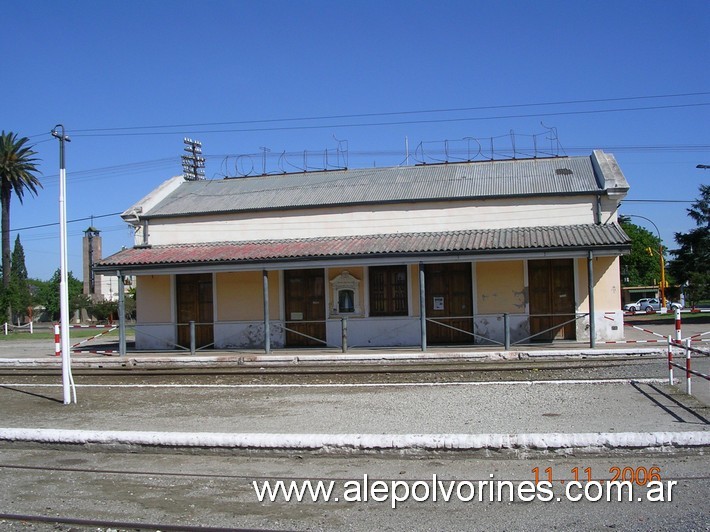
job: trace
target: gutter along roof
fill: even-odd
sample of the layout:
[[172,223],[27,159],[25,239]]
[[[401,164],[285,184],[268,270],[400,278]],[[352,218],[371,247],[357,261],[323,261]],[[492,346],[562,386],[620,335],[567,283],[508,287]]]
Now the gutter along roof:
[[612,189],[628,190],[628,185],[613,157],[600,151],[596,151],[590,156],[564,157],[544,159],[526,159],[341,170],[196,181],[176,181],[157,195],[148,196],[123,213],[125,220],[175,217],[266,210],[381,203],[559,195],[600,194]]
[[621,254],[630,251],[630,239],[617,224],[599,225],[584,225],[454,231],[434,233],[407,233],[260,241],[181,244],[138,247],[121,251],[100,261],[95,267],[96,272],[112,272],[118,270],[148,270],[167,267],[225,265],[240,266],[288,263],[296,261],[374,259],[390,256],[403,262],[425,257],[441,259],[448,256],[498,254],[521,252],[577,252],[590,250],[604,251],[608,254]]

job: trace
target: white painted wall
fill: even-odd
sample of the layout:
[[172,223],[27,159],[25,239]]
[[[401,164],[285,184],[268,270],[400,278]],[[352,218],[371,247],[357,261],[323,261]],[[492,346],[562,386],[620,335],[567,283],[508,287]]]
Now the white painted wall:
[[135,327],[135,335],[136,349],[141,350],[170,350],[175,349],[176,335],[176,328],[174,324],[167,323],[157,324],[137,323]]
[[[416,346],[421,344],[420,329],[420,321],[418,317],[378,317],[374,318],[348,318],[348,346],[354,348],[377,347]],[[326,321],[326,339],[331,346],[342,346],[342,324],[340,319],[332,320]]]
[[[624,314],[622,310],[611,310],[601,311],[597,310],[595,314],[595,325],[596,329],[595,342],[616,342],[624,340]],[[590,339],[590,320],[588,315],[576,321],[577,327],[576,332],[578,341],[587,343]]]
[[[468,201],[390,204],[286,211],[246,213],[152,220],[149,227],[149,243],[153,245],[230,241],[253,241],[273,239],[290,239],[335,236],[352,236],[412,232],[432,232],[540,226],[557,226],[595,223],[596,198],[592,196],[562,198],[557,197],[513,198],[483,200],[473,205]],[[140,229],[136,235],[136,244],[142,243],[143,237]]]
[[[242,321],[238,322],[230,321],[225,322],[215,322],[214,327],[214,343],[216,349],[263,349],[264,345],[264,321]],[[282,348],[285,344],[285,334],[280,322],[272,320],[270,324],[270,340],[272,348]]]
[[[475,344],[490,345],[497,345],[496,342],[504,343],[505,334],[504,323],[504,318],[502,314],[482,314],[474,317],[474,333],[478,335],[475,339]],[[510,339],[511,343],[522,341],[530,336],[530,330],[529,317],[525,314],[509,314]]]

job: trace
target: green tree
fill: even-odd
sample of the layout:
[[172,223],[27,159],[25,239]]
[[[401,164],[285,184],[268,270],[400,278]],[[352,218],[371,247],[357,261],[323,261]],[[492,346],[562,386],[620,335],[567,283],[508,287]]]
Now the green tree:
[[[620,225],[631,239],[632,247],[630,254],[621,256],[622,285],[627,286],[650,286],[659,284],[661,277],[660,259],[657,254],[661,244],[660,240],[648,230],[633,223],[624,217],[620,217]],[[648,248],[653,250],[650,254]]]
[[48,289],[46,288],[49,282],[49,281],[31,278],[27,280],[28,284],[28,288],[30,293],[33,306],[38,306],[45,307],[44,295]]
[[102,300],[92,302],[88,312],[99,321],[106,321],[118,319],[118,302],[109,300],[102,299]]
[[[60,283],[61,277],[60,270],[57,269],[50,280],[42,287],[40,295],[42,303],[45,307],[52,320],[57,320],[60,316]],[[83,283],[75,278],[71,272],[68,272],[68,282],[69,308],[70,313],[80,308],[87,308],[89,305],[87,298],[83,293]]]
[[6,300],[9,310],[18,318],[22,317],[27,314],[27,310],[32,304],[32,297],[29,285],[24,250],[20,240],[20,235],[18,234],[15,241],[11,262],[12,268],[10,278],[10,284],[6,293]]
[[[37,188],[42,186],[36,175],[39,171],[37,165],[39,160],[34,156],[38,154],[28,145],[29,139],[25,137],[18,139],[17,135],[10,132],[3,131],[0,135],[0,200],[1,210],[0,223],[2,235],[2,266],[3,288],[7,291],[10,285],[11,271],[10,222],[10,205],[13,191],[22,204],[25,191],[29,190],[33,195],[37,195]],[[7,308],[8,319],[12,319],[10,307]]]
[[680,247],[670,252],[676,257],[670,262],[669,268],[678,282],[687,286],[686,292],[692,304],[696,304],[701,300],[710,298],[710,185],[700,185],[700,196],[687,211],[689,216],[695,221],[696,227],[685,233],[675,233],[675,239]]

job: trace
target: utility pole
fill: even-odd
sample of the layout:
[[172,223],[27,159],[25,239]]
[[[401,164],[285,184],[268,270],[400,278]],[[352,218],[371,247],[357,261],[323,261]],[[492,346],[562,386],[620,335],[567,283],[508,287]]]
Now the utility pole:
[[262,175],[267,175],[267,155],[271,150],[266,147],[260,147],[259,149],[263,151],[262,158]]
[[193,181],[206,179],[204,170],[205,166],[205,159],[202,155],[202,146],[201,142],[187,138],[184,138],[184,142],[186,146],[183,150],[190,155],[181,155],[184,180]]
[[661,244],[659,247],[659,251],[656,251],[649,247],[646,248],[649,255],[652,256],[654,252],[659,255],[660,261],[660,277],[661,275],[660,284],[660,291],[661,307],[664,308],[666,307],[666,303],[665,290],[666,285],[665,272],[665,263],[663,255],[663,247]]
[[50,134],[59,140],[60,144],[60,186],[59,190],[60,224],[60,327],[62,367],[63,401],[64,405],[72,403],[72,391],[73,393],[73,402],[76,403],[76,392],[71,372],[69,324],[68,279],[66,198],[65,142],[71,141],[65,133],[64,125],[57,124]]
[[659,293],[661,301],[661,307],[665,308],[666,304],[665,291],[665,263],[663,253],[663,246],[660,231],[657,225],[649,218],[639,215],[624,215],[628,217],[634,217],[643,219],[651,223],[656,230],[658,236],[659,246],[658,252],[649,247],[648,246],[647,251],[651,257],[654,252],[658,254],[660,259],[660,270],[661,279],[659,287],[660,288]]

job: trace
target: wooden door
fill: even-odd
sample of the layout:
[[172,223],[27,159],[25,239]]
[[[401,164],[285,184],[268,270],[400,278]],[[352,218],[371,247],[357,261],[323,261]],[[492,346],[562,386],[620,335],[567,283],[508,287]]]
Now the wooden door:
[[326,328],[325,319],[326,315],[325,300],[325,273],[323,269],[305,269],[303,270],[288,270],[284,272],[285,294],[286,328],[293,330],[286,332],[286,345],[290,347],[324,347],[326,338]]
[[190,334],[189,321],[195,321],[195,344],[197,348],[208,346],[214,343],[213,320],[213,293],[212,274],[187,274],[176,276],[176,289],[178,332],[178,344],[184,347],[190,347]]
[[531,339],[534,341],[571,340],[576,339],[575,309],[574,272],[574,264],[573,259],[557,259],[553,260],[534,260],[528,262],[528,268],[531,334],[542,333]]
[[470,263],[426,264],[425,272],[426,316],[446,325],[427,321],[427,343],[451,344],[474,343],[473,331],[472,304],[472,276]]

